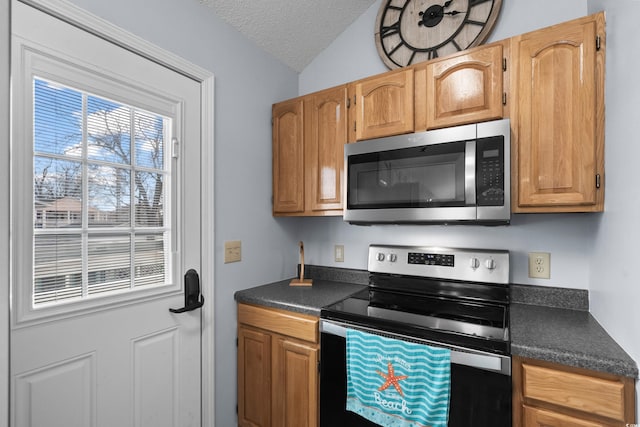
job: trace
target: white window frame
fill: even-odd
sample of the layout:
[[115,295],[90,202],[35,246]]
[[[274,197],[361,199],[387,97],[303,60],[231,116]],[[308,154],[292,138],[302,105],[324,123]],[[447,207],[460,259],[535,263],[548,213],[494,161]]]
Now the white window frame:
[[[25,286],[33,281],[33,221],[26,222],[23,218],[33,218],[33,132],[34,116],[33,80],[37,78],[55,82],[65,86],[149,111],[172,119],[179,136],[181,127],[182,102],[145,89],[139,83],[127,82],[101,73],[84,64],[78,63],[77,59],[65,58],[58,52],[49,53],[41,47],[23,41],[24,48],[20,55],[26,69],[22,76],[14,76],[23,102],[21,114],[16,116],[18,128],[32,130],[15,134],[13,147],[12,164],[21,164],[22,179],[15,181],[12,186],[12,209],[15,216],[14,227],[13,252],[16,256],[13,265],[15,274],[12,278],[14,301],[14,326],[18,327],[43,321],[48,321],[134,303],[139,300],[181,292],[182,285],[178,273],[182,271],[179,241],[176,234],[180,223],[178,216],[182,196],[174,178],[165,191],[172,191],[172,205],[167,211],[167,221],[172,232],[169,265],[167,269],[167,285],[133,290],[121,293],[39,306],[33,306],[33,286]],[[165,161],[170,162],[171,175],[180,177],[179,163],[171,158],[171,142],[166,140]]]

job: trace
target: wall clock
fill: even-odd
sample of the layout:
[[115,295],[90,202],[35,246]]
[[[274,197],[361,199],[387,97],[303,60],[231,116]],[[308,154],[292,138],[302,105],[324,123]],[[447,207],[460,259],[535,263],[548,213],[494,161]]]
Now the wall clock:
[[385,64],[390,68],[402,67],[460,51],[484,42],[495,24],[501,8],[502,0],[383,0],[376,20],[375,39],[378,51]]

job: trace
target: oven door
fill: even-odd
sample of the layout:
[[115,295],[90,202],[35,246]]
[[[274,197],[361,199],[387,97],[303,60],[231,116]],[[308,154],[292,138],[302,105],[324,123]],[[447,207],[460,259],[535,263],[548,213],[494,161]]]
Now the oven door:
[[[449,419],[448,427],[511,427],[511,357],[463,349],[451,349],[451,385]],[[321,427],[347,426],[354,427],[373,427],[377,425],[345,409],[346,403],[346,330],[349,325],[321,320],[320,423]],[[408,339],[397,335],[382,333],[397,339]],[[374,333],[381,332],[358,327],[359,329]],[[438,346],[438,343],[424,342],[426,344]],[[413,341],[422,341],[409,338]]]

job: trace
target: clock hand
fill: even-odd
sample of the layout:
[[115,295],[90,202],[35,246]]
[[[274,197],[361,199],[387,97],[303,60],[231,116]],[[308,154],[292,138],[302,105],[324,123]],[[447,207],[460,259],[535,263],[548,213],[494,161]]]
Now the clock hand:
[[443,6],[437,5],[433,5],[423,12],[419,12],[419,16],[423,18],[418,22],[418,26],[433,27],[439,24],[445,15],[454,16],[466,12],[457,11],[457,10],[446,12],[443,10],[450,5],[453,0],[448,0]]

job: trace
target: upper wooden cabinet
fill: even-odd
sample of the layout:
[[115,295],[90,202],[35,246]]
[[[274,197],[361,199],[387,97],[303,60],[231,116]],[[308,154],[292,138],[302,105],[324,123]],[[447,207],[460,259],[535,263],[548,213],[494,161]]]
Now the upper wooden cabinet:
[[441,59],[427,62],[416,66],[415,73],[415,131],[486,121],[503,118],[504,70],[506,62],[503,66],[503,43],[496,43],[466,51]]
[[396,70],[354,82],[350,87],[350,125],[352,129],[350,139],[352,141],[356,141],[413,132],[414,128],[414,72],[412,68]]
[[272,106],[272,117],[273,123],[272,127],[273,173],[273,213],[295,213],[304,211],[304,153],[303,138],[304,132],[303,101],[300,97],[277,104]]
[[603,12],[426,62],[363,79],[338,87],[273,105],[273,215],[309,216],[342,215],[343,148],[343,143],[510,117],[511,121],[511,186],[512,213],[562,212],[595,212],[604,210],[604,95],[605,24]]
[[347,86],[340,86],[272,105],[272,113],[273,127],[272,131],[273,145],[273,214],[283,216],[303,216],[342,215],[343,166],[344,162],[343,147],[347,140]]
[[511,54],[515,63],[512,69],[512,99],[516,100],[512,108],[512,199],[514,212],[573,212],[602,211],[604,206],[604,190],[602,183],[604,176],[604,69],[605,47],[604,12],[511,38]]
[[305,106],[305,147],[306,211],[311,213],[333,211],[338,215],[342,215],[342,188],[344,176],[344,145],[347,141],[347,112],[346,108],[347,90],[345,85],[312,94],[304,98]]

